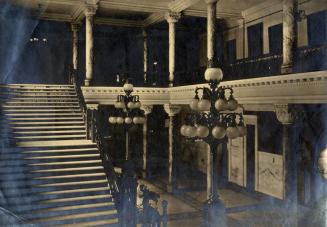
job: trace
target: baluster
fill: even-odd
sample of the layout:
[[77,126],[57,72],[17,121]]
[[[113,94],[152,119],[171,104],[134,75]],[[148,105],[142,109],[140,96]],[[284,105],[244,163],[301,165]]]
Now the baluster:
[[[163,227],[167,227],[168,225],[168,202],[165,200],[162,201],[163,212],[162,219],[162,223]],[[160,222],[159,225],[160,227]]]

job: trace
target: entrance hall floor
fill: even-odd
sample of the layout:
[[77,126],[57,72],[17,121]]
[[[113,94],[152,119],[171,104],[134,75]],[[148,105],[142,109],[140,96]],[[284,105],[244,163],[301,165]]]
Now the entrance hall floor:
[[[257,198],[246,193],[239,192],[226,188],[224,189],[220,189],[220,195],[226,207],[228,224],[229,227],[274,227],[285,226],[284,223],[280,223],[280,220],[286,220],[280,215],[285,215],[280,209],[279,205],[267,199]],[[182,190],[172,193],[168,193],[164,188],[162,183],[153,181],[139,180],[139,184],[145,184],[149,190],[160,194],[160,200],[158,203],[159,212],[162,213],[161,200],[168,200],[168,205],[169,227],[196,227],[201,226],[202,220],[202,206],[206,199],[206,191],[202,189],[194,190]]]

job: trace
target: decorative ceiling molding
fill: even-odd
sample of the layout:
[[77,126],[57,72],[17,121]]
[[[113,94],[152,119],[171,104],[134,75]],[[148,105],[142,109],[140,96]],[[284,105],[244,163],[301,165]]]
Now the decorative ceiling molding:
[[38,16],[41,20],[60,21],[63,22],[71,22],[72,20],[71,16],[66,14],[49,13],[42,13],[42,14]]
[[84,7],[85,9],[84,5],[80,5],[75,11],[72,16],[72,22],[81,22],[84,18],[85,16],[84,11]]
[[139,28],[143,27],[143,21],[128,20],[113,18],[103,18],[97,17],[94,19],[94,23],[98,24],[102,24],[115,26],[130,27],[139,27]]
[[143,26],[146,27],[147,27],[153,24],[158,23],[165,20],[164,13],[153,13],[143,21]]
[[168,7],[166,2],[154,1],[152,1],[156,3],[148,3],[151,1],[135,1],[123,2],[120,0],[115,0],[117,1],[111,0],[101,0],[100,4],[102,8],[120,10],[136,12],[145,12],[149,13],[160,12],[164,12],[168,11]]
[[181,12],[190,7],[194,5],[200,1],[202,0],[176,0],[171,2],[168,5],[169,9],[174,12]]
[[[243,17],[241,13],[237,12],[222,12],[218,11],[217,14],[217,18],[235,19],[242,19]],[[194,9],[186,9],[188,10],[184,10],[183,13],[184,15],[198,17],[207,17],[207,12],[206,10]]]

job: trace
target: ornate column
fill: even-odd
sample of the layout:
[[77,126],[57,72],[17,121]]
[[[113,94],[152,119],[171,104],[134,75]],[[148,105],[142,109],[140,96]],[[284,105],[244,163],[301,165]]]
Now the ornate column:
[[217,67],[217,63],[216,48],[216,7],[218,0],[204,0],[207,4],[207,52],[208,64],[208,68],[212,68]]
[[73,23],[71,24],[72,34],[72,61],[73,69],[76,70],[77,70],[78,66],[78,34],[80,27],[81,24],[79,23]]
[[148,83],[147,82],[147,78],[148,80],[147,76],[148,60],[148,51],[147,32],[144,28],[142,31],[143,37],[143,55],[144,77],[144,84]]
[[90,86],[90,84],[93,78],[94,55],[94,46],[93,27],[93,18],[95,14],[97,9],[97,5],[86,5],[86,7],[84,13],[86,17],[86,63],[85,61],[86,67],[86,73],[85,86]]
[[293,68],[295,55],[295,50],[297,43],[297,20],[296,22],[297,8],[298,4],[297,0],[283,0],[283,63],[281,67],[281,73],[284,74],[292,73],[293,72]]
[[168,192],[172,192],[174,188],[175,173],[174,164],[175,166],[174,159],[174,129],[173,124],[174,120],[174,116],[180,112],[181,108],[180,106],[168,104],[165,104],[164,107],[166,113],[168,114],[169,118],[169,170],[168,179],[167,190]]
[[180,13],[172,12],[171,11],[165,15],[165,17],[169,25],[169,86],[172,87],[174,82],[175,64],[175,37],[176,29],[175,25],[178,21],[180,19],[181,15]]
[[294,214],[285,217],[286,222],[288,222],[292,226],[297,226],[297,207],[296,209],[297,201],[297,149],[298,142],[294,139],[296,139],[296,127],[294,127],[294,123],[299,119],[302,118],[303,111],[295,106],[292,106],[288,104],[275,104],[275,110],[276,116],[278,120],[283,126],[282,151],[283,158],[284,178],[284,195],[285,201],[287,208]]
[[153,108],[153,106],[151,105],[142,105],[141,109],[144,111],[145,117],[145,122],[143,125],[143,161],[142,170],[143,178],[147,178],[148,177],[147,158],[148,157],[147,150],[148,145],[147,124],[147,115],[151,113]]

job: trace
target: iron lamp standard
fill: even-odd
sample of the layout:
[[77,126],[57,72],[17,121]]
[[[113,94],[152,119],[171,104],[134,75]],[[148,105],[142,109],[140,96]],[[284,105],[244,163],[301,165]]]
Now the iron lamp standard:
[[130,127],[134,124],[145,124],[145,117],[143,111],[139,108],[141,107],[141,103],[138,95],[132,95],[133,89],[133,85],[127,79],[124,85],[123,84],[123,89],[125,93],[124,95],[118,95],[117,100],[114,105],[116,109],[118,114],[114,116],[109,117],[108,121],[112,124],[124,125],[126,138],[126,149],[125,160],[130,160],[129,143],[129,131]]
[[133,86],[127,79],[123,86],[124,94],[123,95],[119,94],[115,103],[116,112],[117,112],[114,116],[110,116],[108,120],[110,124],[124,125],[126,145],[125,161],[122,169],[121,184],[121,191],[120,195],[121,205],[120,211],[121,221],[121,227],[132,227],[136,226],[137,214],[136,200],[137,186],[137,181],[134,169],[134,164],[131,158],[131,152],[129,152],[129,129],[135,124],[144,124],[145,122],[144,112],[140,109],[141,103],[138,95],[132,95],[133,90]]
[[210,147],[210,153],[213,165],[210,166],[211,186],[209,189],[210,193],[209,198],[205,204],[204,209],[204,216],[205,226],[226,226],[225,208],[223,202],[220,200],[218,192],[218,171],[217,166],[218,162],[217,151],[219,145],[228,143],[228,139],[234,139],[238,137],[242,137],[246,135],[246,128],[242,114],[234,112],[239,106],[233,95],[233,89],[225,87],[220,87],[219,84],[223,77],[222,69],[216,68],[208,68],[205,73],[205,78],[209,85],[209,87],[198,87],[195,91],[195,95],[190,104],[190,108],[192,109],[192,113],[188,114],[185,119],[185,123],[180,129],[180,133],[188,139],[195,141],[196,140],[201,140],[207,143]]

